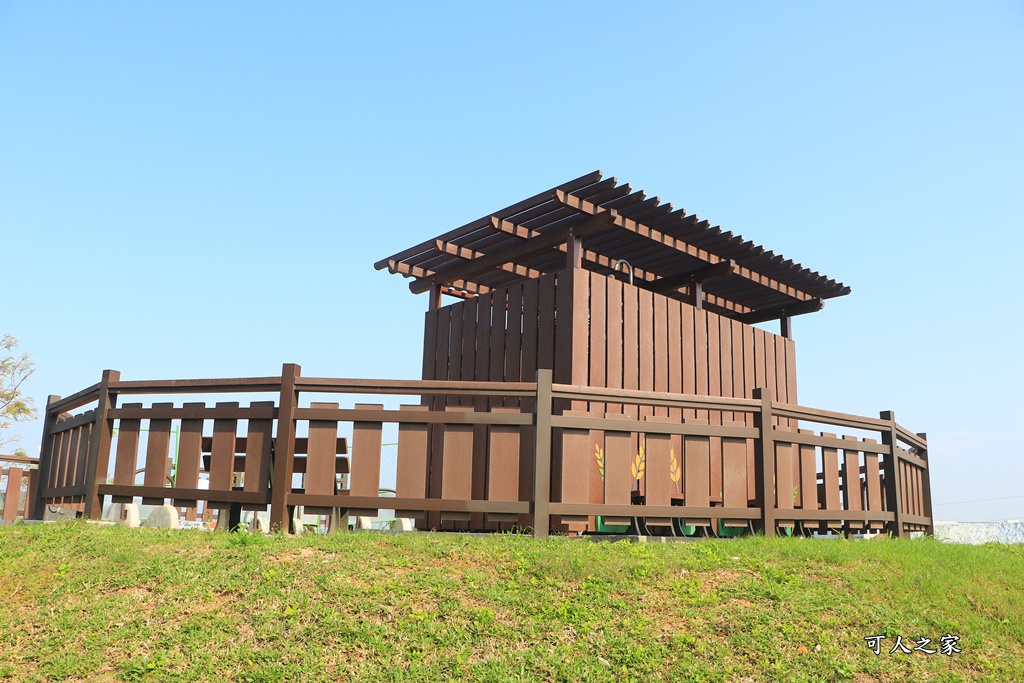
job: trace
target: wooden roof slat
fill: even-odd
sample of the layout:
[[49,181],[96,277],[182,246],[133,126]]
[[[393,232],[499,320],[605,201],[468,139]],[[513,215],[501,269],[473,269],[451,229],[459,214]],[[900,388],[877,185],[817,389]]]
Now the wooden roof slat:
[[[482,258],[487,254],[438,239],[435,244],[436,249],[440,252],[458,257],[469,261]],[[511,262],[501,264],[500,268],[505,271],[522,277],[535,278],[545,274],[541,271]]]
[[[433,275],[433,271],[389,259],[388,269],[393,274],[401,274],[407,277],[424,278]],[[490,288],[479,284],[462,280],[457,280],[450,283],[450,287],[478,294],[483,294],[489,292]]]
[[[437,238],[446,241],[451,241],[480,227],[486,227],[492,215],[496,215],[503,218],[527,209],[541,202],[551,200],[556,190],[571,187],[575,190],[586,187],[600,181],[603,175],[602,171],[597,170],[519,202],[499,211],[476,220],[441,235]],[[397,253],[387,259],[382,259],[374,264],[375,269],[380,270],[387,267],[387,260],[393,260],[400,261],[428,250],[432,248],[432,240],[420,244]],[[610,179],[615,182],[614,178]]]
[[[711,264],[724,260],[706,250],[695,247],[684,241],[668,235],[636,221],[618,216],[615,225],[663,244]],[[736,274],[764,286],[781,292],[799,300],[809,300],[812,296],[779,281],[752,271],[748,268],[740,267]],[[592,214],[600,208],[567,192],[556,190],[556,196],[560,202],[578,209],[584,213]]]
[[[470,278],[480,273],[487,272],[519,257],[554,248],[566,241],[570,233],[580,236],[604,229],[618,217],[614,210],[601,210],[582,221],[516,244],[474,260],[460,263],[410,283],[410,290],[414,293],[420,293],[428,290],[432,286]],[[501,221],[496,217],[492,219],[496,223]]]

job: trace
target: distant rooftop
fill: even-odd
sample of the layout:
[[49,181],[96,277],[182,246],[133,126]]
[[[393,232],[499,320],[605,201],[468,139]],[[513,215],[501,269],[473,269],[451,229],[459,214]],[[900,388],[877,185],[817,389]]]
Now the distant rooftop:
[[566,267],[570,239],[581,238],[581,267],[610,275],[620,258],[632,266],[635,285],[684,301],[692,301],[696,291],[707,309],[750,323],[820,310],[824,299],[850,294],[851,288],[697,217],[634,189],[596,171],[519,202],[377,262],[374,267],[413,278],[409,288],[417,294],[439,287],[444,293],[467,298]]

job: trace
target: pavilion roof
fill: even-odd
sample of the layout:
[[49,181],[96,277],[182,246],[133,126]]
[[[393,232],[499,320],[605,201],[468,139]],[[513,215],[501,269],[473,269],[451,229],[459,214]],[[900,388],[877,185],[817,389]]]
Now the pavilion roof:
[[634,270],[634,285],[689,302],[693,294],[692,282],[700,280],[704,307],[750,323],[820,310],[824,299],[850,294],[849,287],[704,220],[646,194],[597,171],[550,189],[376,262],[375,267],[413,278],[409,288],[417,294],[439,286],[444,293],[467,298],[566,267],[570,239],[581,238],[583,268],[610,275],[617,261],[623,258]]

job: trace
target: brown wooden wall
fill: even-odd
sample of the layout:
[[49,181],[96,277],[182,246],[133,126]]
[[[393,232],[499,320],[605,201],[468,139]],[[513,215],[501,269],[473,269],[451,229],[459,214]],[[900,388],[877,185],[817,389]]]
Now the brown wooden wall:
[[792,340],[583,269],[547,275],[428,312],[425,323],[423,379],[452,380],[532,381],[537,368],[553,368],[555,382],[603,387],[635,389],[688,394],[749,398],[756,387],[769,388],[777,402],[797,403],[795,347]]
[[[426,313],[422,378],[440,380],[532,381],[538,368],[552,369],[556,383],[701,395],[750,398],[755,387],[768,388],[777,402],[797,403],[795,347],[791,340],[635,286],[581,268],[549,274]],[[594,415],[621,414],[638,419],[699,420],[712,425],[737,423],[753,427],[753,415],[728,412],[564,401],[555,403],[555,412],[585,410]],[[473,496],[487,497],[488,460],[486,428],[475,427]],[[441,464],[442,436],[431,437],[429,496],[439,495],[444,479]],[[533,474],[527,450],[533,436],[527,432],[522,438],[519,465],[520,500],[526,500]],[[710,441],[710,475],[714,491],[723,488],[724,452],[720,437]],[[437,397],[429,400],[433,410],[469,405],[466,399]],[[477,398],[473,407],[480,412],[500,405],[517,407],[518,400],[493,401]],[[555,491],[560,490],[560,438],[553,455]],[[591,462],[592,491],[599,491],[597,461]],[[748,470],[753,472],[754,449],[748,444],[746,455]],[[633,435],[632,451],[640,452],[639,435]],[[750,499],[755,496],[753,479],[748,482]],[[778,426],[789,428],[789,420],[777,419]],[[682,444],[674,441],[675,452],[682,453]]]

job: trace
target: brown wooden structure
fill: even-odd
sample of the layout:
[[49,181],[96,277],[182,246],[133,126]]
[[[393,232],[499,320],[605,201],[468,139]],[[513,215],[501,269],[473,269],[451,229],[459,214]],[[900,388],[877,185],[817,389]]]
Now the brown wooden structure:
[[35,493],[38,459],[16,455],[0,455],[0,522],[11,522],[23,517],[27,517],[26,512],[31,506]]
[[[582,386],[743,398],[761,387],[783,402],[797,403],[796,362],[790,318],[821,309],[824,299],[848,294],[851,289],[685,212],[594,172],[554,188],[379,261],[375,266],[414,278],[409,289],[432,294],[425,322],[423,379],[511,381],[531,380],[537,368],[553,369],[555,382]],[[752,427],[753,416],[720,411],[669,410],[635,405],[592,406],[576,403],[556,406],[556,412],[587,410],[590,415],[625,415],[635,419],[706,420],[715,426],[738,420]],[[723,480],[721,440],[711,441],[711,488],[721,490]],[[440,456],[444,444],[433,441],[430,493],[437,493],[443,477]],[[780,336],[755,327],[752,323],[780,319]],[[485,449],[476,448],[477,472],[485,469]],[[442,292],[464,300],[441,307]],[[473,483],[476,496],[484,495],[485,481],[480,477]],[[433,403],[434,409],[457,404],[442,398]],[[600,474],[595,460],[589,476],[596,482]],[[777,419],[776,426],[792,428],[791,419]]]
[[[490,382],[308,378],[289,363],[278,377],[196,380],[122,381],[116,371],[106,371],[101,382],[66,398],[49,397],[32,517],[41,518],[46,504],[75,509],[88,518],[100,518],[104,497],[142,499],[193,510],[201,500],[218,509],[239,505],[271,511],[272,525],[285,529],[290,505],[368,514],[385,507],[424,522],[433,513],[460,524],[475,513],[494,523],[522,520],[538,537],[598,514],[612,521],[644,518],[650,526],[673,519],[707,527],[711,519],[757,528],[769,535],[790,524],[805,530],[832,529],[847,533],[882,527],[897,535],[931,529],[927,441],[897,424],[890,412],[871,418],[818,410],[772,400],[765,390],[753,398],[707,397],[626,389],[584,387],[553,383],[551,370],[539,369],[534,382]],[[386,424],[397,425],[397,498],[380,496],[382,433]],[[703,415],[718,411],[740,417],[720,426],[701,419],[679,421],[652,414],[644,419],[609,412],[622,405]],[[311,401],[323,395],[418,396],[421,404],[392,409],[374,404]],[[274,401],[211,401],[176,404],[154,399],[176,394],[247,395],[275,393]],[[429,496],[431,439],[441,440],[443,474],[439,495]],[[485,496],[475,496],[471,483],[481,474],[473,457],[481,431],[487,452]],[[606,406],[606,417],[556,410],[556,403]],[[778,418],[821,424],[833,432],[781,430]],[[174,477],[167,479],[173,425],[182,431]],[[712,482],[713,442],[722,443],[722,489]],[[443,395],[461,403],[432,411],[429,401]],[[600,452],[602,476],[596,482],[586,475]],[[634,442],[642,437],[646,452],[638,470]],[[119,404],[124,396],[150,396],[149,402]],[[833,433],[845,429],[874,434],[865,438]],[[351,430],[351,454],[337,435]],[[209,488],[198,488],[199,472],[209,472]],[[141,483],[131,477],[140,464],[144,472]],[[348,469],[350,480],[337,477]]]
[[[849,288],[595,172],[544,192],[382,260],[375,265],[412,278],[411,291],[429,293],[421,380],[304,378],[296,365],[285,365],[280,377],[205,380],[125,381],[109,370],[98,384],[65,399],[49,397],[33,515],[49,503],[73,507],[89,517],[99,517],[104,498],[165,502],[193,511],[200,501],[221,509],[270,509],[272,526],[285,529],[292,504],[359,515],[393,508],[425,529],[529,528],[535,533],[599,531],[599,522],[680,533],[686,528],[751,527],[773,536],[781,527],[808,530],[930,532],[932,523],[926,438],[899,427],[890,411],[871,418],[802,407],[797,403],[796,363],[790,318],[819,310],[825,299],[849,294]],[[386,425],[397,425],[397,498],[380,497],[382,436]],[[276,400],[177,404],[165,398],[177,394],[271,394]],[[353,393],[414,397],[416,402],[397,409],[343,401]],[[173,473],[167,462],[172,424],[180,429],[181,441]],[[117,404],[120,396],[150,395],[150,403]],[[780,319],[778,336],[752,325]],[[209,489],[198,486],[201,472],[208,476]],[[336,396],[332,402],[311,401],[323,394]],[[443,293],[459,300],[443,307]]]

